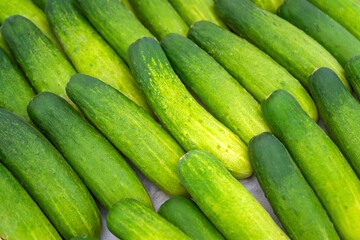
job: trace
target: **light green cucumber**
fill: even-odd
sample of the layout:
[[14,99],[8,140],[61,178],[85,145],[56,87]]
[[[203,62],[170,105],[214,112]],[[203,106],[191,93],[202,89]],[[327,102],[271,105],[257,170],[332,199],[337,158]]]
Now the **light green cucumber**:
[[284,0],[250,0],[253,2],[257,5],[263,8],[268,11],[273,12],[271,13],[276,13],[277,9],[280,7]]
[[134,14],[134,12],[133,7],[132,9],[130,2],[129,4],[129,0],[121,0],[122,4]]
[[359,99],[360,95],[360,55],[359,55],[350,59],[346,65],[345,68],[347,78]]

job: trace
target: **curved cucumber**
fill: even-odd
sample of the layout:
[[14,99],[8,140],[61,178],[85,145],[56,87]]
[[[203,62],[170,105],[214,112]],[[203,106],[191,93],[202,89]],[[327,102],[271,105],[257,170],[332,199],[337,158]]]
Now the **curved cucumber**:
[[250,0],[253,2],[257,5],[263,8],[268,11],[273,12],[271,13],[276,13],[277,10],[283,2],[285,0]]
[[248,159],[247,146],[231,131],[219,122],[198,103],[196,101],[187,90],[173,70],[162,49],[155,39],[149,38],[144,38],[138,40],[129,47],[128,54],[131,69],[135,77],[146,96],[150,105],[157,116],[174,137],[184,148],[187,151],[194,149],[199,149],[210,152],[219,158],[226,168],[230,170],[235,177],[244,178],[248,177],[253,173]]
[[197,240],[225,240],[222,236],[209,220],[204,215],[201,211],[193,201],[185,197],[175,197],[168,200],[162,204],[158,212],[160,215],[180,229],[192,239]]
[[288,238],[276,224],[271,217],[255,198],[223,167],[219,160],[209,153],[198,150],[192,150],[180,159],[178,166],[179,175],[182,182],[202,211],[222,234],[227,240],[252,239],[275,239],[279,240]]
[[138,200],[148,206],[152,207],[151,201],[146,191],[137,177],[135,173],[118,152],[103,136],[77,113],[66,101],[52,93],[45,92],[36,96],[30,103],[28,107],[28,111],[32,121],[40,128],[62,154],[93,194],[106,209],[110,209],[112,205],[123,198],[133,198]]
[[360,55],[359,55],[350,59],[346,65],[345,68],[347,78],[354,90],[358,97],[359,99],[360,95]]
[[70,97],[77,105],[88,119],[102,132],[107,139],[135,164],[138,169],[151,181],[167,194],[174,195],[186,195],[187,193],[185,189],[182,185],[176,171],[177,162],[184,153],[184,151],[176,142],[158,123],[139,107],[115,89],[99,80],[85,75],[77,74],[72,77],[67,86],[67,92]]
[[276,90],[271,96],[262,102],[262,109],[265,117],[274,133],[286,146],[293,158],[295,162],[318,197],[328,214],[340,236],[345,239],[357,239],[360,235],[360,182],[356,175],[337,147],[320,127],[302,110],[300,106],[292,96],[283,90]]
[[75,236],[82,235],[98,236],[100,234],[101,224],[100,213],[91,195],[81,181],[62,156],[55,148],[40,132],[17,116],[6,110],[0,108],[0,159],[4,164],[14,175],[40,207],[59,232],[65,239],[69,239]]
[[235,133],[247,144],[251,138],[263,132],[270,130],[262,114],[260,105],[229,73],[210,56],[189,39],[177,34],[169,34],[162,39],[161,45],[174,69],[186,86],[190,88],[201,100],[215,117]]
[[291,238],[295,240],[336,239],[340,239],[335,229],[326,212],[323,208],[319,200],[301,173],[284,146],[275,136],[270,133],[264,133],[253,138],[249,144],[249,157],[256,176],[262,188],[274,211],[289,234]]

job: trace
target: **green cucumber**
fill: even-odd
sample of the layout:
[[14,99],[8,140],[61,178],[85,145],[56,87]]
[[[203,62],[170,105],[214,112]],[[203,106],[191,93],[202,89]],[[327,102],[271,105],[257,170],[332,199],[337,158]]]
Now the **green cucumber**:
[[262,109],[265,117],[273,132],[285,145],[304,176],[318,197],[328,214],[341,238],[346,239],[357,239],[360,235],[360,182],[353,170],[338,148],[318,125],[304,112],[296,101],[290,94],[283,90],[277,90],[262,102]]
[[45,9],[46,4],[47,0],[32,0],[33,3],[38,7],[43,10]]
[[24,72],[31,84],[37,92],[50,91],[62,97],[66,98],[65,87],[71,75],[75,74],[76,72],[72,65],[47,37],[29,20],[24,17],[18,15],[14,15],[6,19],[2,26],[1,30],[2,34],[12,53]]
[[14,175],[17,179],[36,202],[58,231],[66,240],[76,236],[82,235],[99,236],[101,228],[101,220],[99,211],[92,197],[84,185],[62,156],[56,149],[39,131],[23,120],[12,113],[4,109],[0,109],[0,158],[3,163]]
[[285,0],[283,5],[278,9],[278,15],[293,24],[297,27],[305,32],[319,42],[323,46],[344,66],[349,59],[356,55],[360,55],[360,41],[356,38],[342,26],[330,17],[317,8],[306,0]]
[[128,0],[134,11],[137,16],[148,29],[160,40],[166,35],[170,33],[177,33],[186,36],[188,30],[188,26],[181,17],[178,13],[168,1],[169,0]]
[[17,240],[21,239],[28,240],[60,240],[62,239],[46,217],[40,209],[20,184],[8,170],[0,163],[0,193],[1,197],[0,214],[0,239],[13,240]]
[[351,89],[344,75],[344,70],[334,57],[322,46],[304,32],[283,19],[257,6],[249,0],[215,0],[215,7],[217,12],[226,24],[227,23],[234,32],[244,36],[251,41],[275,60],[283,66],[308,89],[308,77],[316,68],[323,67],[328,67],[336,72],[346,86]]
[[99,238],[88,236],[80,236],[76,237],[71,239],[72,240],[99,240]]
[[150,105],[159,119],[174,137],[186,151],[197,149],[207,151],[215,155],[234,176],[240,178],[244,178],[248,177],[253,173],[248,159],[247,146],[240,139],[240,138],[218,121],[199,104],[192,96],[175,73],[159,44],[152,38],[143,38],[138,40],[129,47],[128,54],[131,69],[135,78],[145,94],[148,100]]
[[124,240],[139,240],[143,239],[160,240],[191,240],[182,231],[151,210],[141,203],[133,199],[123,199],[114,205],[110,210],[106,220],[109,230],[117,237]]
[[105,137],[94,128],[86,121],[63,99],[52,93],[44,92],[36,96],[30,103],[28,107],[28,112],[31,119],[52,142],[61,153],[83,181],[96,198],[106,209],[110,209],[112,205],[123,198],[133,198],[138,200],[147,206],[152,207],[151,201],[146,191],[137,177],[135,173],[118,152],[105,138]]
[[122,4],[131,12],[134,14],[134,12],[133,7],[132,9],[130,2],[129,4],[129,0],[121,0]]
[[206,21],[202,21],[194,24],[189,30],[188,37],[212,56],[245,88],[249,91],[259,103],[267,96],[277,89],[284,89],[293,95],[301,105],[306,112],[316,121],[318,117],[316,106],[308,93],[297,80],[280,65],[259,49],[247,41],[226,30]]
[[69,96],[77,105],[84,114],[110,142],[132,161],[137,168],[151,181],[162,190],[169,195],[186,195],[187,193],[181,183],[176,170],[178,160],[185,152],[168,133],[152,118],[148,114],[118,91],[110,86],[94,78],[80,74],[73,75],[67,86],[67,92]]
[[253,2],[257,5],[268,11],[273,12],[271,13],[276,13],[276,12],[280,6],[283,2],[285,0],[250,0]]
[[296,240],[335,239],[340,239],[335,229],[326,212],[323,208],[319,200],[301,173],[284,146],[275,136],[270,133],[264,133],[253,138],[249,144],[249,157],[256,176],[261,186],[275,213],[278,217],[292,239]]
[[188,198],[184,197],[175,197],[168,200],[162,204],[158,212],[160,215],[180,229],[192,239],[197,240],[225,240],[222,236],[209,220],[204,215],[194,202]]
[[262,114],[260,105],[229,73],[210,56],[189,39],[177,34],[172,33],[164,37],[161,43],[162,47],[174,69],[186,86],[190,88],[199,98],[216,118],[235,133],[247,144],[251,138],[263,132],[270,130]]
[[0,47],[11,59],[15,64],[15,62],[10,50],[7,45],[1,33],[1,30],[0,33]]
[[9,110],[21,117],[29,121],[29,119],[26,108],[28,103],[32,99],[35,94],[31,87],[25,78],[22,73],[12,61],[6,53],[0,47],[0,67],[1,65],[0,74],[0,108],[4,108]]
[[359,99],[360,95],[360,55],[359,55],[350,59],[346,65],[345,68],[347,78],[358,97]]
[[285,233],[278,227],[269,214],[251,194],[246,189],[243,185],[239,182],[224,168],[219,160],[209,153],[199,150],[193,150],[188,152],[185,156],[181,158],[178,164],[178,170],[181,181],[202,211],[222,234],[227,240],[252,239],[273,239],[275,240],[288,239]]

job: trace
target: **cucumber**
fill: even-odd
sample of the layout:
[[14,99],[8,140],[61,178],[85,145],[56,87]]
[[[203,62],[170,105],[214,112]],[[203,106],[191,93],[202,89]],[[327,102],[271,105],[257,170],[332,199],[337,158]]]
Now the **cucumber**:
[[350,59],[346,65],[345,68],[347,78],[358,97],[359,99],[360,95],[360,55],[359,55]]
[[1,31],[0,32],[0,47],[11,59],[15,64],[15,61],[11,53],[11,52],[2,36]]
[[72,240],[99,240],[99,238],[93,237],[89,236],[91,237],[87,236],[79,236],[71,239]]
[[219,122],[198,103],[187,90],[173,70],[162,49],[155,39],[149,38],[143,38],[138,40],[129,47],[128,54],[131,69],[135,78],[145,94],[152,108],[157,116],[164,125],[185,150],[200,149],[214,154],[235,177],[242,178],[248,177],[253,173],[248,159],[247,146],[240,139],[240,138]]
[[205,21],[201,21],[194,24],[189,30],[188,37],[212,56],[244,87],[249,91],[259,103],[267,96],[277,89],[284,89],[293,95],[301,105],[306,112],[316,121],[318,117],[316,106],[308,93],[297,80],[280,65],[266,54],[247,41],[226,30],[219,27],[214,24]]
[[86,121],[63,99],[52,93],[44,92],[36,96],[30,103],[28,107],[28,111],[31,119],[52,142],[65,158],[95,197],[106,209],[110,209],[112,205],[123,198],[133,198],[138,200],[147,206],[152,208],[152,203],[145,189],[135,173],[113,146],[94,128]]
[[175,141],[158,123],[139,107],[115,89],[97,79],[81,74],[73,75],[67,86],[67,92],[70,97],[77,105],[85,115],[109,141],[134,163],[134,164],[146,177],[167,194],[172,195],[186,195],[187,193],[181,183],[176,170],[178,160],[185,152]]
[[166,35],[170,33],[177,33],[186,36],[188,30],[188,26],[181,17],[178,13],[168,1],[169,0],[128,0],[134,11],[137,16],[148,29],[160,40]]
[[286,146],[300,170],[318,197],[328,214],[341,238],[346,239],[357,239],[360,235],[360,182],[356,175],[337,147],[320,127],[304,112],[296,101],[290,94],[283,90],[277,90],[268,97],[262,104],[263,113],[273,132]]
[[262,188],[274,211],[292,239],[307,239],[311,240],[320,239],[340,239],[335,229],[326,212],[323,208],[319,200],[305,179],[282,143],[273,135],[267,132],[253,138],[249,144],[249,157],[256,176]]
[[185,197],[175,197],[168,200],[162,204],[158,212],[164,218],[179,228],[192,239],[197,240],[225,240],[222,236],[218,231],[206,217],[197,206],[194,202],[189,199]]
[[269,11],[273,13],[277,13],[276,12],[283,2],[285,0],[250,0],[253,2],[257,5],[268,11]]
[[123,93],[127,97],[143,108],[151,114],[153,114],[136,82],[133,78],[127,66],[116,53],[102,38],[90,24],[81,14],[76,8],[71,0],[48,0],[46,7],[46,13],[50,23],[56,35],[59,39],[70,59],[79,73],[86,74],[98,78],[114,87]]
[[283,5],[278,9],[278,15],[293,24],[297,27],[305,32],[317,41],[329,51],[339,62],[344,67],[347,61],[354,56],[360,54],[360,41],[338,23],[306,0],[285,0]]
[[9,110],[13,112],[17,115],[29,121],[29,119],[26,108],[28,103],[32,99],[35,94],[31,87],[25,78],[22,73],[12,61],[6,53],[0,47],[0,64],[1,68],[0,73],[0,108],[4,108]]
[[25,239],[28,240],[60,240],[62,239],[40,209],[9,171],[0,163],[0,192],[1,198],[0,213],[0,239],[13,240]]
[[46,3],[47,0],[32,0],[33,3],[38,7],[43,10],[45,9]]
[[190,40],[178,34],[173,33],[164,37],[161,43],[162,47],[174,69],[186,86],[190,88],[200,99],[215,117],[235,133],[247,144],[251,138],[263,132],[270,130],[262,114],[260,106],[256,100],[220,65],[209,55]]
[[344,70],[334,57],[322,46],[304,32],[283,19],[257,6],[249,0],[215,0],[215,7],[217,12],[226,24],[236,33],[246,37],[280,64],[283,66],[308,89],[308,77],[316,68],[323,67],[328,67],[336,72],[350,91],[350,87],[344,75]]
[[129,0],[121,0],[122,4],[131,12],[134,14],[134,11],[129,2]]
[[0,109],[0,158],[4,165],[10,170],[25,189],[36,202],[58,231],[66,240],[76,236],[82,235],[99,236],[101,228],[101,220],[99,211],[91,195],[81,181],[62,156],[55,148],[40,132],[20,118],[5,109]]
[[110,210],[106,220],[109,230],[117,237],[123,240],[147,239],[156,240],[191,240],[182,231],[151,210],[141,203],[133,199],[123,199],[114,205]]
[[222,234],[227,240],[252,239],[274,239],[279,240],[288,238],[271,218],[271,217],[255,198],[224,168],[219,160],[209,153],[199,150],[193,150],[188,152],[185,156],[181,158],[178,164],[178,170],[180,178],[182,182],[202,211]]
[[47,37],[29,20],[24,17],[18,15],[14,15],[6,19],[1,28],[1,32],[13,55],[21,67],[31,84],[37,92],[50,91],[62,97],[66,98],[65,87],[71,75],[75,74],[76,72],[72,65]]

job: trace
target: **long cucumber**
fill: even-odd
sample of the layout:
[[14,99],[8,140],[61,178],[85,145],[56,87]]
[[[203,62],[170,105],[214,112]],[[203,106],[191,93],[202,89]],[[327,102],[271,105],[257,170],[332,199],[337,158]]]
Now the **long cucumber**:
[[345,68],[347,78],[354,90],[358,97],[360,97],[360,55],[359,55],[350,59],[346,65]]

